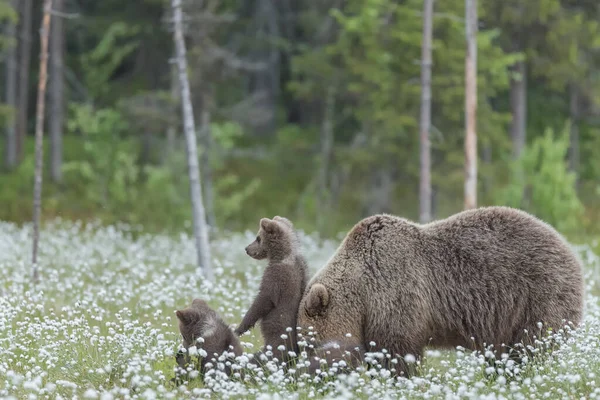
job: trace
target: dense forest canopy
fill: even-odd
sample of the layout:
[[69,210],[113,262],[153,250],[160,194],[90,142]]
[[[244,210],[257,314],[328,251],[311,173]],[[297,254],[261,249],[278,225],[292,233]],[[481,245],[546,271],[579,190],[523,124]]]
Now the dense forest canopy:
[[[290,217],[301,227],[329,235],[352,226],[360,217],[384,211],[418,220],[419,211],[419,122],[423,0],[336,0],[248,0],[244,1],[188,0],[184,2],[187,55],[199,146],[204,199],[209,225],[231,229],[254,228],[259,218],[278,214]],[[189,196],[177,78],[173,61],[172,18],[169,1],[54,0],[49,65],[45,175],[50,183],[44,186],[44,217],[92,218],[141,224],[148,229],[177,230],[189,225]],[[477,64],[478,204],[507,204],[530,211],[569,234],[597,233],[600,211],[600,103],[600,2],[589,0],[479,0],[478,5]],[[0,178],[0,220],[27,221],[31,218],[33,155],[41,3],[28,0],[0,0],[3,36],[2,116],[5,134],[2,142],[3,168]],[[465,0],[447,0],[434,2],[431,80],[431,199],[434,219],[463,209],[465,113]]]

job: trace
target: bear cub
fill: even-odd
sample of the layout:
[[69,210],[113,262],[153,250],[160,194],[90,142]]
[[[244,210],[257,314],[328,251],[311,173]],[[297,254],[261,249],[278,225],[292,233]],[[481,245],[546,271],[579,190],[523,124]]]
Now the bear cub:
[[207,369],[207,363],[218,359],[225,350],[237,356],[243,355],[243,348],[238,338],[229,327],[221,318],[204,300],[198,299],[194,299],[190,307],[176,311],[176,315],[179,321],[179,328],[182,338],[182,345],[187,350],[178,352],[176,359],[179,367],[185,369],[192,359],[188,353],[190,348],[197,345],[201,357],[200,368],[200,373],[205,373]]
[[[300,252],[300,243],[292,223],[286,218],[276,216],[272,219],[262,218],[256,240],[245,248],[245,252],[251,257],[258,260],[268,259],[268,264],[263,274],[258,293],[249,309],[235,331],[236,334],[241,335],[250,329],[260,320],[261,330],[265,347],[271,345],[274,354],[281,344],[288,350],[297,351],[296,324],[298,308],[308,281],[308,266],[304,257]],[[282,353],[279,361],[287,359],[286,353]],[[292,328],[293,332],[287,332],[286,328]],[[281,338],[285,334],[287,339]]]

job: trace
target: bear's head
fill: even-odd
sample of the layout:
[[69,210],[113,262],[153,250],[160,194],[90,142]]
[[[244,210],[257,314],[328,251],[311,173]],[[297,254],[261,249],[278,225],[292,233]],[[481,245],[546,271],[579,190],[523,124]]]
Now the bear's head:
[[[176,361],[180,368],[186,369],[192,360],[192,355],[198,355],[199,366],[196,362],[193,362],[204,372],[207,363],[227,351],[230,358],[232,352],[236,356],[241,355],[243,350],[238,338],[233,332],[214,310],[203,300],[199,299],[194,299],[191,305],[185,309],[177,310],[176,313],[179,323],[179,328],[182,338],[182,344],[185,350],[180,350],[176,355]],[[196,346],[196,351],[191,353],[191,348]]]
[[360,308],[356,307],[348,296],[337,295],[321,283],[314,283],[308,289],[300,303],[297,319],[301,334],[316,347],[325,346],[329,343],[339,343],[344,342],[349,347],[362,346],[362,319]]
[[273,260],[280,260],[284,259],[293,253],[298,247],[298,239],[294,230],[293,225],[290,220],[276,215],[272,220],[267,218],[262,218],[260,221],[259,230],[256,239],[245,248],[246,253],[251,257],[258,260],[266,259]]
[[218,321],[216,313],[209,306],[204,300],[198,299],[194,299],[190,307],[176,311],[176,315],[179,321],[179,329],[182,337],[183,347],[186,348],[196,344],[196,340],[201,337],[205,338],[212,336],[215,332],[217,327]]

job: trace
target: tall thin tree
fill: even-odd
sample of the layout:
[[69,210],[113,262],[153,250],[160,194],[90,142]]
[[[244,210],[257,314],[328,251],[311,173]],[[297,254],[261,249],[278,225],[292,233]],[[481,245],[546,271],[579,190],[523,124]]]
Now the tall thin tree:
[[465,136],[465,196],[464,205],[465,209],[469,209],[477,207],[477,144],[476,123],[477,101],[477,45],[476,41],[478,28],[477,23],[477,0],[465,0],[466,24],[466,37],[467,47],[465,65],[465,81],[466,85],[465,104],[466,138]]
[[420,125],[420,188],[419,193],[420,201],[420,222],[425,223],[430,221],[432,217],[431,212],[431,154],[429,133],[431,125],[431,79],[432,57],[433,15],[433,8],[434,0],[424,0],[423,27],[422,50],[421,77],[421,102]]
[[16,150],[18,162],[23,159],[27,130],[29,95],[29,80],[31,53],[32,7],[32,0],[22,0],[21,7],[20,52],[19,70],[18,103],[17,126],[17,135]]
[[48,46],[51,16],[52,0],[44,0],[43,18],[40,33],[40,63],[37,102],[35,140],[35,168],[34,191],[33,228],[32,269],[32,278],[35,283],[38,279],[38,265],[37,267],[41,210],[42,171],[43,159],[43,132],[44,122],[45,100],[47,77],[48,51]]
[[[17,109],[17,77],[18,73],[16,57],[17,57],[16,46],[17,42],[16,25],[14,21],[7,21],[5,25],[5,35],[11,42],[6,52],[5,83],[5,102],[11,109],[12,113],[11,118],[7,119],[6,125],[5,156],[5,167],[9,170],[14,168],[17,163],[17,154],[16,119],[14,114]],[[10,4],[12,8],[16,11],[18,6],[17,0],[12,0]]]
[[[51,108],[49,124],[50,138],[50,167],[52,180],[59,183],[62,179],[62,144],[65,112],[64,93],[64,46],[65,40],[64,23],[63,18],[58,17],[54,19],[51,30],[50,47],[50,60],[51,64],[50,75],[50,108]],[[54,0],[54,10],[60,13],[64,11],[65,0]]]
[[187,70],[186,50],[183,33],[183,13],[181,0],[171,0],[174,20],[174,39],[176,50],[176,61],[178,68],[179,82],[182,104],[182,109],[187,150],[188,169],[192,207],[192,213],[198,266],[209,280],[213,281],[213,275],[208,238],[208,232],[202,195],[198,159],[195,124]]
[[336,100],[336,83],[332,82],[327,86],[324,101],[323,118],[321,125],[320,143],[321,151],[321,163],[318,172],[318,186],[317,197],[320,210],[324,210],[317,215],[317,226],[319,231],[323,232],[326,226],[328,220],[327,216],[331,211],[330,178],[331,173],[330,167],[334,144],[334,127]]
[[[512,155],[514,159],[518,159],[525,147],[527,132],[527,66],[526,61],[520,60],[511,68],[510,95],[510,104],[512,117],[511,126],[511,137],[513,149]],[[515,40],[515,51],[524,51],[520,45],[521,38]]]
[[211,123],[212,115],[211,110],[212,96],[210,92],[210,88],[205,88],[201,94],[200,132],[201,153],[200,156],[200,166],[202,173],[203,200],[205,201],[206,211],[206,219],[209,226],[216,227],[216,218],[214,210],[214,200],[213,179],[212,166],[210,160],[210,156],[213,142],[211,128]]

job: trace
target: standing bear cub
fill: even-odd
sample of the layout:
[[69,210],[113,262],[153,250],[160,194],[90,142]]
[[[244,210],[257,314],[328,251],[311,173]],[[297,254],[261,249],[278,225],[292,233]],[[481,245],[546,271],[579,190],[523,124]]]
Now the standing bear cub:
[[[239,336],[251,328],[260,320],[261,324],[261,331],[265,346],[271,345],[274,355],[282,344],[285,348],[284,352],[278,354],[280,362],[287,358],[287,350],[296,350],[296,326],[298,307],[308,280],[308,266],[306,260],[300,252],[300,243],[292,223],[288,219],[277,216],[271,220],[263,217],[260,221],[260,226],[256,240],[246,247],[246,251],[249,256],[258,260],[268,259],[268,264],[263,274],[258,293],[249,309],[235,331]],[[287,332],[287,328],[291,328],[293,332]],[[286,340],[281,336],[286,335]]]
[[396,373],[411,375],[404,358],[409,353],[419,359],[425,346],[444,347],[461,346],[479,351],[492,344],[496,354],[509,353],[515,344],[532,344],[551,330],[555,332],[570,323],[575,326],[581,322],[583,307],[583,280],[581,263],[564,239],[550,226],[525,212],[505,207],[485,207],[459,213],[449,218],[422,225],[392,215],[376,215],[362,220],[353,227],[330,260],[310,281],[299,308],[298,322],[304,333],[310,327],[314,328],[317,345],[328,346],[332,343],[344,343],[348,347],[359,346],[376,351],[386,349],[397,360]]

